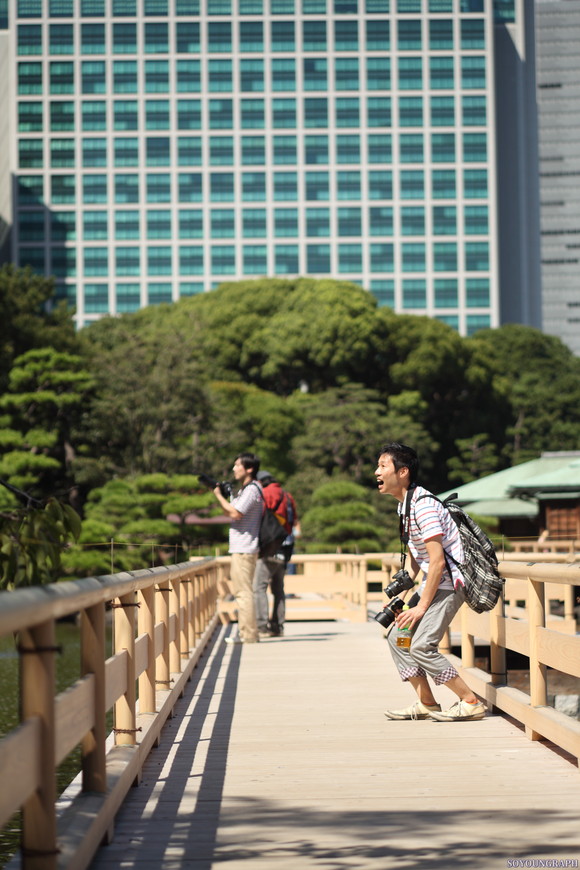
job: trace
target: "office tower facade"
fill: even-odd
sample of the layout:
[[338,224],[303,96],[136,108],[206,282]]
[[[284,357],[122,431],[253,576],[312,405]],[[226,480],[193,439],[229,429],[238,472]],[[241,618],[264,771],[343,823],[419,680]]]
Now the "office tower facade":
[[538,0],[536,7],[537,60],[540,166],[542,282],[543,323],[545,331],[562,339],[576,354],[580,354],[580,57],[580,7],[572,0]]
[[527,29],[524,6],[480,0],[10,0],[7,32],[10,49],[9,149],[14,192],[11,202],[11,260],[56,278],[58,293],[76,306],[79,327],[107,313],[120,313],[211,289],[223,281],[269,276],[327,276],[359,283],[395,310],[438,317],[466,334],[500,323],[500,258],[505,236],[499,212],[496,146],[496,28]]

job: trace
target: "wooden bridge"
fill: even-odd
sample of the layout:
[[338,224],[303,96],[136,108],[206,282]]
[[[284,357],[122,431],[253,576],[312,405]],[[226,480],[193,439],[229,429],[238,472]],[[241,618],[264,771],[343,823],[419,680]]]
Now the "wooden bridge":
[[[221,595],[227,604],[227,561],[215,560],[0,595],[0,632],[21,631],[23,724],[0,743],[0,822],[23,805],[23,850],[9,866],[37,870],[52,868],[149,868],[205,870],[227,863],[228,870],[304,870],[316,866],[331,870],[409,868],[580,866],[579,781],[580,724],[546,705],[546,672],[548,665],[580,678],[580,637],[545,627],[549,583],[568,589],[580,584],[580,565],[502,562],[502,573],[527,593],[527,609],[516,618],[498,610],[481,617],[463,608],[463,676],[490,705],[490,714],[480,721],[461,723],[387,721],[382,710],[406,705],[413,696],[393,670],[381,627],[360,617],[367,607],[364,559],[353,556],[350,570],[342,570],[344,608],[313,620],[289,620],[284,637],[242,647],[223,643],[232,627],[226,616],[216,617],[216,602]],[[82,612],[82,680],[60,697],[51,696],[51,624],[71,608]],[[80,740],[83,745],[83,773],[54,807],[54,765]],[[503,684],[505,647],[530,654],[530,695]],[[105,602],[126,605],[115,609],[115,653],[105,661],[101,641]],[[477,669],[472,661],[476,638],[489,642],[492,675]],[[104,710],[115,707],[115,738],[103,734]],[[318,562],[321,588],[331,558]],[[454,698],[443,686],[437,693],[444,705]],[[288,577],[289,590],[305,581]]]

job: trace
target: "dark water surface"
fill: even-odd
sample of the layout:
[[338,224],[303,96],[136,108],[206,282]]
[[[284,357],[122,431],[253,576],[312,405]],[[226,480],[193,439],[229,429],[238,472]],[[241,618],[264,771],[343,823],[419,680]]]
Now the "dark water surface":
[[[18,725],[19,719],[19,664],[15,638],[11,637],[0,638],[0,738]],[[62,646],[62,653],[56,655],[56,670],[57,692],[61,692],[76,681],[80,675],[80,630],[74,622],[61,622],[56,627],[57,645]],[[0,868],[4,867],[11,855],[18,849],[20,832],[20,816],[18,812],[0,832]],[[67,756],[57,770],[57,791],[59,795],[80,771],[80,745]],[[107,655],[110,655],[110,630],[108,630],[107,641]]]

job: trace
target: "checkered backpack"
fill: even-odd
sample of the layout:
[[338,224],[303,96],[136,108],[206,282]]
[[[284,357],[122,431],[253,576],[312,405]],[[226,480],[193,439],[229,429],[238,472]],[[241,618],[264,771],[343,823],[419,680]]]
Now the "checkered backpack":
[[464,563],[458,563],[449,552],[445,551],[446,562],[449,558],[460,571],[465,581],[464,590],[467,604],[470,608],[479,613],[491,610],[497,602],[503,587],[503,579],[499,576],[498,562],[494,546],[488,537],[478,525],[453,499],[457,498],[457,493],[453,493],[443,501],[430,494],[418,498],[433,498],[447,509],[458,527],[464,554]]

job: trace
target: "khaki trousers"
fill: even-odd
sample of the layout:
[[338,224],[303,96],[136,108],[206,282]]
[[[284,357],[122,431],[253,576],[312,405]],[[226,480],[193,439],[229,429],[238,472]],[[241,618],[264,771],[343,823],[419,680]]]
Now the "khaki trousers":
[[244,642],[254,642],[258,640],[258,635],[253,588],[253,581],[258,554],[235,553],[231,555],[230,577],[237,606],[238,614],[238,629],[240,637]]

